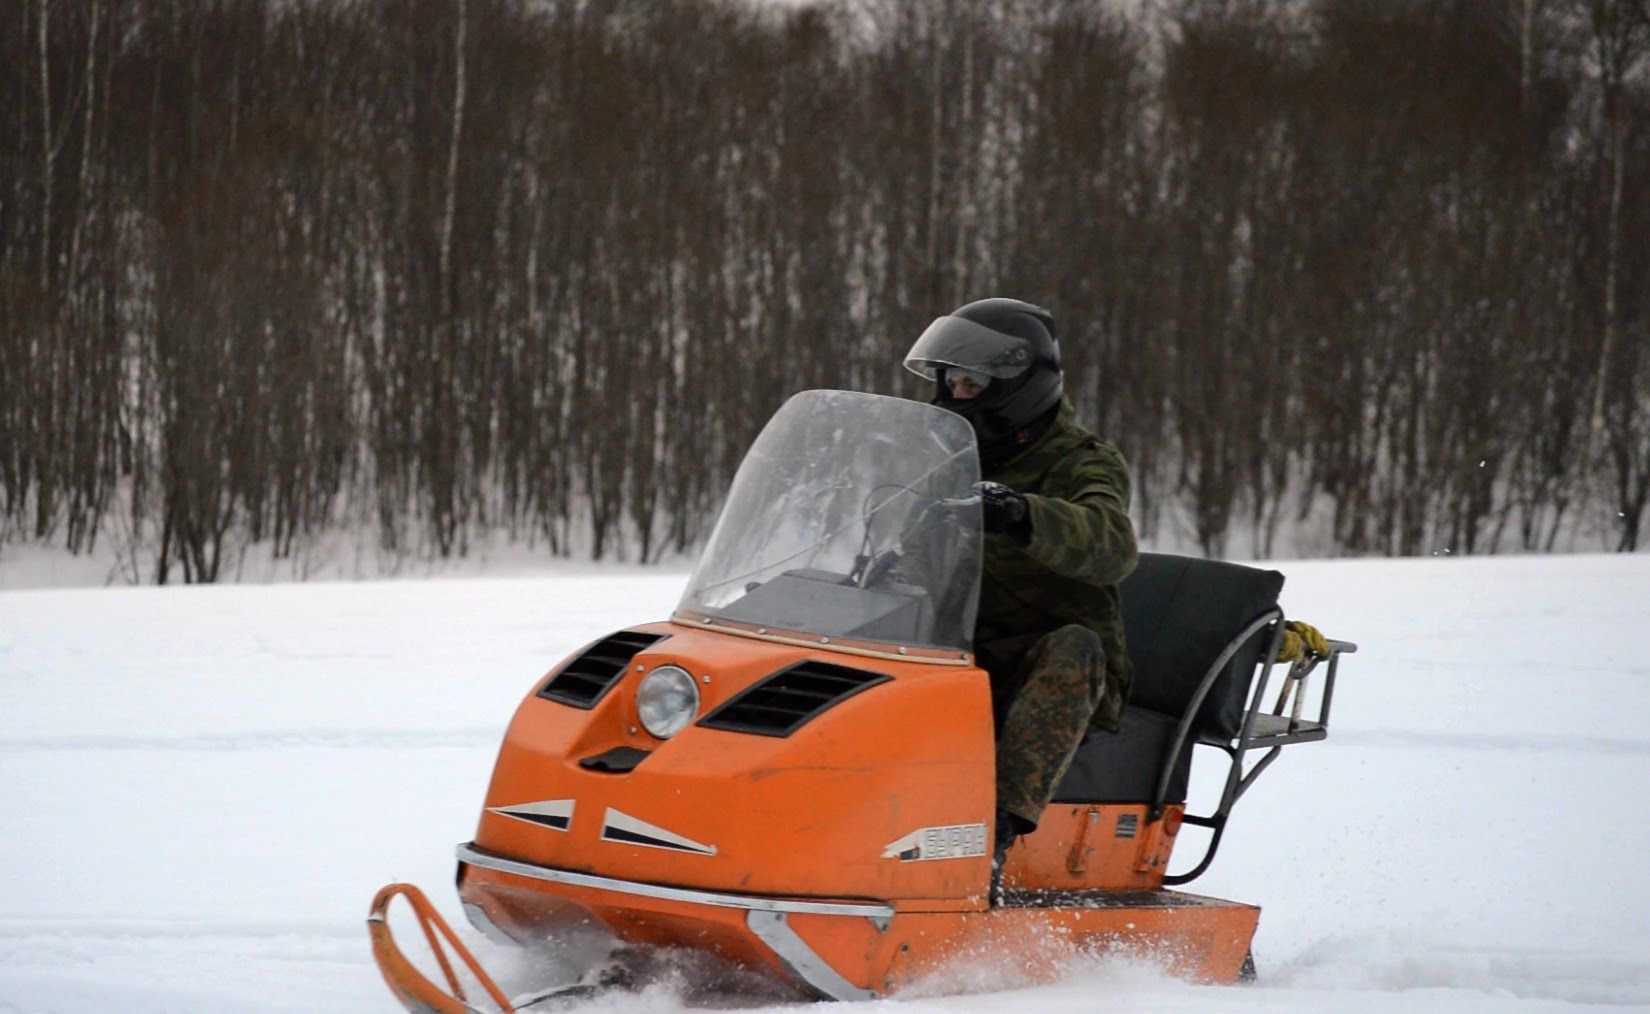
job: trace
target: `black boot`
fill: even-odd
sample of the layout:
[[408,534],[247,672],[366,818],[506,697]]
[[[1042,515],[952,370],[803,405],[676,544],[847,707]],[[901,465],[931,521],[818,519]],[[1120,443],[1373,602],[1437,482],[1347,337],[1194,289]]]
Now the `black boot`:
[[1006,852],[1021,835],[1035,829],[1035,825],[1029,826],[1024,819],[1010,812],[999,810],[996,814],[994,834],[995,843],[991,866],[989,892],[989,902],[992,907],[1001,907],[1004,902],[1004,892],[1002,884],[1002,875],[1006,860]]

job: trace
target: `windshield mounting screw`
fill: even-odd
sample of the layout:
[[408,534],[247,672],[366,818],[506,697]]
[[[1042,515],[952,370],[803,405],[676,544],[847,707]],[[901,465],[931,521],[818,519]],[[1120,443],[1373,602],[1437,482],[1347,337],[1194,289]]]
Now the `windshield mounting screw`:
[[902,655],[907,654],[907,648],[904,646],[900,646],[898,649],[898,653]]
[[645,665],[639,663],[635,665],[635,670],[639,672],[641,671],[645,671]]
[[829,644],[830,640],[829,637],[820,637],[820,644]]
[[768,633],[767,628],[763,627],[759,627],[757,633],[764,635]]

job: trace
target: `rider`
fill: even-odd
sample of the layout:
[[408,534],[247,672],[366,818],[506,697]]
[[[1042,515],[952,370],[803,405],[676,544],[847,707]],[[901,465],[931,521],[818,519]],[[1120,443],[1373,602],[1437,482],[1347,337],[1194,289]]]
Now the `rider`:
[[963,416],[976,432],[984,481],[978,484],[985,532],[982,581],[974,641],[977,663],[989,673],[997,732],[994,894],[1005,851],[1018,836],[1033,831],[1082,739],[1090,730],[1117,731],[1134,675],[1125,647],[1118,583],[1135,567],[1138,549],[1129,516],[1130,477],[1122,454],[1075,423],[1073,405],[1062,395],[1062,374],[1053,318],[1048,310],[1015,299],[995,298],[973,301],[932,322],[903,360],[906,368],[936,384],[932,403]]

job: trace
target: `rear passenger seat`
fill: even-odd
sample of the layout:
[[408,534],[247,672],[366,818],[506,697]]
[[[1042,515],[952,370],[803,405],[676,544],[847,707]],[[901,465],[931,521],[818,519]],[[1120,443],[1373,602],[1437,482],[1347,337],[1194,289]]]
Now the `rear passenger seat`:
[[1257,665],[1270,642],[1270,625],[1261,627],[1238,645],[1209,690],[1191,726],[1186,747],[1171,757],[1176,730],[1203,678],[1238,634],[1254,621],[1275,610],[1285,577],[1276,571],[1166,554],[1141,553],[1139,564],[1120,587],[1127,648],[1136,672],[1130,700],[1119,733],[1092,733],[1081,743],[1071,766],[1054,793],[1053,802],[1076,803],[1152,802],[1164,764],[1174,765],[1164,803],[1185,801],[1193,742],[1230,745],[1239,735]]

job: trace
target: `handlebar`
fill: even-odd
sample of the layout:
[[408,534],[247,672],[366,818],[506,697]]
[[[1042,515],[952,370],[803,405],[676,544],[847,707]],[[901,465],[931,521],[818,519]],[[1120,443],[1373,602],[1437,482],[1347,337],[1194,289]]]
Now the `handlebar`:
[[931,516],[937,513],[941,516],[954,515],[979,506],[981,499],[977,494],[968,497],[952,498],[937,498],[929,501],[903,526],[900,548],[887,550],[870,556],[862,556],[856,560],[850,578],[857,587],[866,588],[889,572],[901,560],[905,532],[916,530],[929,523]]

